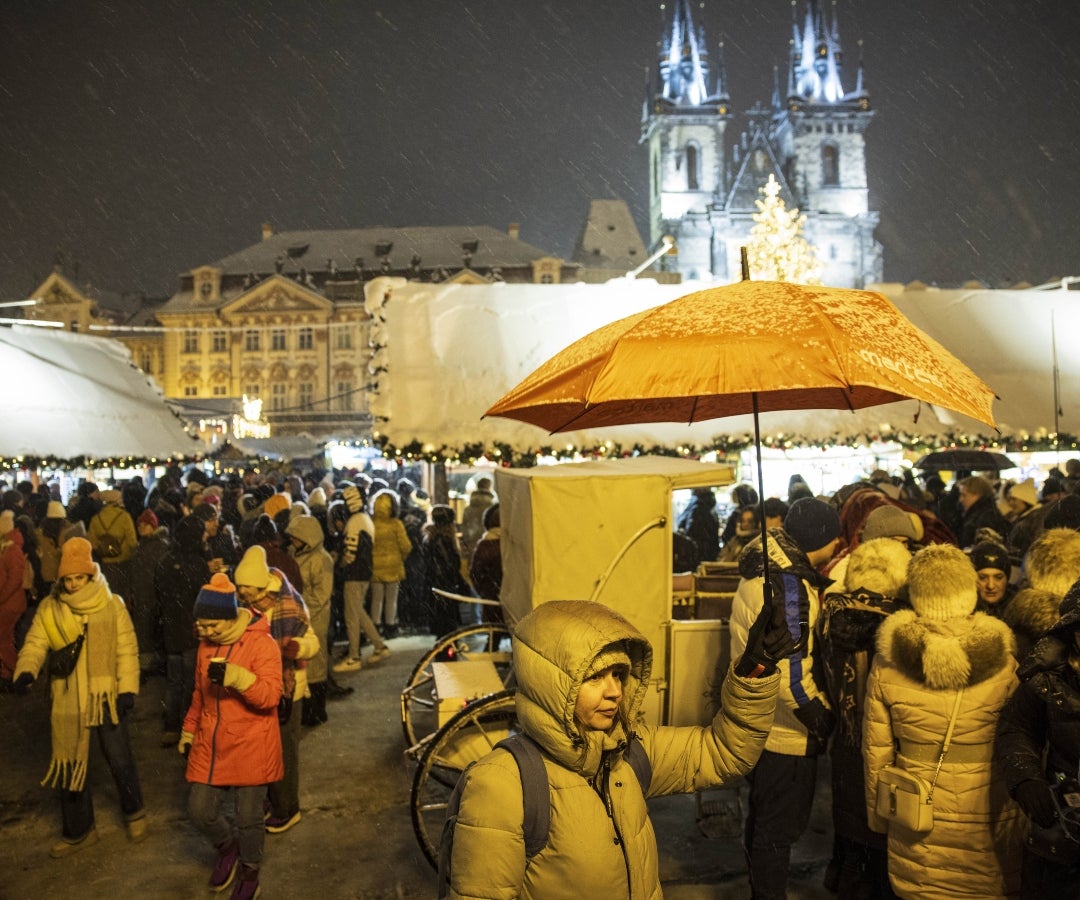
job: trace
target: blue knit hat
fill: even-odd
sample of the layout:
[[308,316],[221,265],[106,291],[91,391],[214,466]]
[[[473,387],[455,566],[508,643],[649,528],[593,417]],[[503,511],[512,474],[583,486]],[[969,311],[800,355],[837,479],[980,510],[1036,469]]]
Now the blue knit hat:
[[238,617],[238,605],[235,586],[230,582],[228,576],[223,573],[217,573],[212,576],[210,583],[202,587],[197,597],[194,608],[194,619],[234,620]]

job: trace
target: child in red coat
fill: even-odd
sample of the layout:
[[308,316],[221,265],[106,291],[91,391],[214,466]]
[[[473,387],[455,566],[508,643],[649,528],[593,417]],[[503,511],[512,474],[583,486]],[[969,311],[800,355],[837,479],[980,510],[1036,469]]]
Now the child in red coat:
[[[258,872],[264,844],[263,806],[268,784],[282,778],[283,768],[277,712],[282,690],[281,654],[265,618],[237,604],[235,586],[220,572],[200,591],[193,610],[200,639],[195,669],[195,690],[184,723],[178,750],[188,756],[186,779],[190,782],[189,813],[192,821],[213,842],[218,854],[209,884],[213,891],[223,891],[241,870],[231,896],[248,900],[259,893]],[[222,808],[224,799],[236,799],[235,830]]]

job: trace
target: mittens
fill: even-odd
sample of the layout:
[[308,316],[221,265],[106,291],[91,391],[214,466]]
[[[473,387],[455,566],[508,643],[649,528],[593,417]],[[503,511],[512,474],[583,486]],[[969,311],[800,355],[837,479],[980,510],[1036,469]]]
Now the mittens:
[[181,733],[181,737],[178,743],[177,748],[179,753],[187,758],[195,736],[191,733],[185,731]]
[[116,708],[118,716],[122,719],[134,709],[135,701],[135,694],[130,692],[117,694],[116,703]]
[[224,686],[235,689],[242,692],[245,691],[255,683],[257,677],[251,671],[234,663],[227,663],[223,682]]
[[22,695],[28,693],[35,679],[34,675],[29,672],[23,672],[13,681],[12,689],[14,693]]

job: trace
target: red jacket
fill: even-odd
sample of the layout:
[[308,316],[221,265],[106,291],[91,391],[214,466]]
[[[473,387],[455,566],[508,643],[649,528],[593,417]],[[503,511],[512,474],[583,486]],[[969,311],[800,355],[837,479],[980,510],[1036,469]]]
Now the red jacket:
[[[277,712],[282,690],[281,652],[276,641],[271,637],[267,620],[259,615],[253,619],[235,644],[219,644],[201,640],[197,653],[194,694],[183,725],[183,731],[194,736],[189,756],[186,775],[187,781],[219,786],[245,786],[266,784],[282,779],[284,771]],[[210,683],[208,669],[212,657],[225,657],[229,663],[241,666],[256,675],[256,681],[244,692]]]

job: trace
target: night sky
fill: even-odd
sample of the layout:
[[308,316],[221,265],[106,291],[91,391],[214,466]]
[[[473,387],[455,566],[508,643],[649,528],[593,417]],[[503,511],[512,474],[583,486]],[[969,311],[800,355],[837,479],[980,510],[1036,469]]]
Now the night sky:
[[[654,70],[662,15],[654,0],[295,0],[0,0],[0,299],[22,298],[49,272],[58,252],[96,287],[166,296],[176,290],[178,274],[256,243],[264,220],[281,229],[520,223],[522,240],[569,257],[592,198],[621,198],[630,203],[645,237],[646,163],[638,141],[646,65]],[[874,120],[867,135],[871,207],[880,211],[886,280],[953,285],[975,277],[995,287],[1080,273],[1080,57],[1073,46],[1080,31],[1080,4],[1071,0],[838,0],[847,90],[853,88],[861,38]],[[791,10],[788,0],[706,0],[702,16],[711,48],[722,39],[734,108],[740,111],[771,98],[774,65],[786,66]]]

